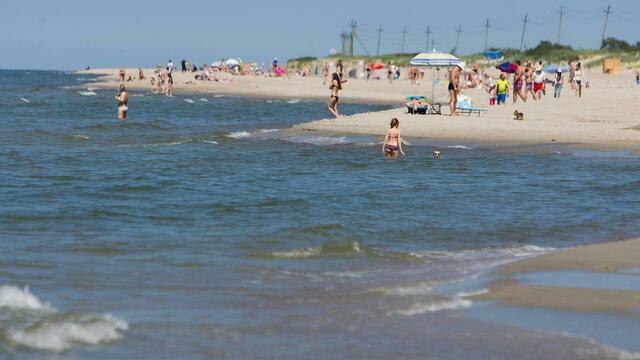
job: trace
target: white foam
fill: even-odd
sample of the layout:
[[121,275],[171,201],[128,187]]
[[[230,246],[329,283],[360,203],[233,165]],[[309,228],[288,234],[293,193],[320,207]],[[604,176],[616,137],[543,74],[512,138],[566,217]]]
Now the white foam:
[[211,144],[219,144],[215,141],[207,140],[202,140],[202,142],[203,142]]
[[292,100],[288,100],[287,103],[290,104],[296,104],[301,102],[301,99],[290,99]]
[[91,138],[89,137],[84,135],[74,134],[75,135],[71,135],[71,138],[75,139],[84,140],[88,140]]
[[383,287],[371,289],[370,292],[374,292],[381,293],[385,295],[394,296],[406,296],[425,295],[433,292],[433,289],[430,283],[422,283],[412,286]]
[[246,131],[240,131],[236,132],[232,132],[226,135],[226,137],[237,139],[245,138],[251,136],[251,133],[250,133]]
[[202,102],[208,102],[208,99],[204,98],[203,98],[198,99]]
[[455,149],[471,149],[471,148],[464,145],[448,145],[450,146],[446,146],[446,148]]
[[0,287],[0,308],[23,309],[32,310],[53,311],[54,309],[47,303],[41,301],[34,295],[30,292],[27,286],[23,289],[17,287],[12,285],[4,285]]
[[99,89],[95,87],[94,87],[87,87],[86,90],[89,91],[94,91]]
[[30,103],[31,101],[25,98],[20,98],[21,101],[25,103]]
[[402,142],[402,144],[408,146],[412,146],[412,144],[407,141],[403,139]]
[[279,129],[262,129],[257,132],[259,133],[270,133],[279,131]]
[[93,96],[98,95],[93,91],[79,91],[77,92],[79,95],[86,96]]
[[347,137],[337,137],[319,136],[316,137],[294,137],[287,139],[293,142],[303,143],[322,146],[334,145],[347,144]]
[[26,328],[17,330],[8,330],[8,336],[9,340],[21,345],[35,349],[53,351],[57,352],[65,350],[77,345],[95,345],[107,343],[120,339],[122,336],[122,332],[128,330],[128,325],[125,321],[109,315],[68,315],[70,316],[54,317],[50,319],[46,319]]
[[193,104],[195,102],[191,99],[184,99],[185,102]]
[[272,257],[287,259],[301,259],[313,257],[316,257],[320,255],[322,250],[318,247],[319,248],[310,248],[298,249],[286,251],[276,251],[271,253]]
[[410,316],[419,315],[431,312],[446,310],[451,310],[464,308],[468,308],[472,306],[472,301],[465,299],[458,298],[454,298],[450,300],[426,303],[414,303],[411,307],[402,310],[398,310],[388,313],[388,315],[398,314],[405,316]]
[[225,97],[225,95],[218,94],[213,96],[215,97],[213,98],[221,98]]

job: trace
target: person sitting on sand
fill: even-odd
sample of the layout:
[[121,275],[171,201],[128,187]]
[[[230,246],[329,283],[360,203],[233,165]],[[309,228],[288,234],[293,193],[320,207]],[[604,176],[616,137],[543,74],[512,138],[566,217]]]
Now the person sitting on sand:
[[337,119],[339,116],[337,108],[339,98],[337,93],[342,89],[341,84],[341,80],[339,75],[336,71],[332,75],[332,80],[330,85],[331,93],[330,99],[328,105],[328,109]]
[[125,84],[120,84],[119,89],[119,94],[114,98],[116,99],[118,103],[118,107],[117,116],[119,120],[125,120],[128,110],[127,103],[128,105],[128,94],[125,88]]
[[456,110],[457,104],[457,98],[459,93],[459,89],[460,75],[464,69],[463,70],[462,64],[458,64],[457,66],[451,67],[448,70],[449,82],[448,89],[450,97],[450,116],[455,116],[459,115]]
[[392,157],[396,157],[400,154],[405,155],[402,148],[402,142],[401,135],[399,129],[399,121],[397,118],[393,118],[390,123],[390,128],[387,132],[382,146],[382,153],[388,158]]

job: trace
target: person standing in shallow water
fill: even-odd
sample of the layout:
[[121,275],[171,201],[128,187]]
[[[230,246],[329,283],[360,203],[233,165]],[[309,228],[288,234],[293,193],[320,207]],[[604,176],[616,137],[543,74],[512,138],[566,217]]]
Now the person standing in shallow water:
[[117,114],[118,120],[125,120],[128,110],[127,103],[128,105],[128,94],[124,85],[125,84],[120,84],[119,89],[119,94],[115,98],[118,102],[118,107]]
[[402,142],[401,135],[399,129],[399,121],[397,118],[393,118],[390,123],[390,128],[387,132],[382,146],[382,152],[387,158],[394,157],[398,157],[398,153],[399,154],[405,155],[402,148]]
[[339,98],[338,95],[339,91],[342,89],[341,84],[341,80],[339,74],[336,72],[332,74],[332,78],[330,86],[331,92],[330,99],[328,105],[328,111],[331,112],[337,119],[339,116],[337,106]]

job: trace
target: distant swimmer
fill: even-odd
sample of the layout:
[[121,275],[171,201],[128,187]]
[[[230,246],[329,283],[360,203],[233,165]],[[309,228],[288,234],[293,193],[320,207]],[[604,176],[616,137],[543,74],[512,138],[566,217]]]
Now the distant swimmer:
[[401,135],[399,129],[399,121],[397,118],[393,118],[390,123],[390,128],[387,132],[382,146],[382,153],[388,158],[392,157],[396,157],[400,154],[405,155],[402,148],[402,142]]
[[331,94],[330,99],[328,105],[328,109],[336,118],[339,117],[337,107],[339,98],[338,93],[342,89],[340,76],[336,71],[332,75],[331,86],[330,84]]
[[118,111],[117,115],[119,120],[125,120],[128,110],[127,103],[128,105],[128,94],[125,88],[124,84],[120,84],[119,89],[119,94],[115,98],[118,102]]
[[125,79],[126,73],[124,68],[120,68],[119,71],[120,82],[123,83],[125,82]]

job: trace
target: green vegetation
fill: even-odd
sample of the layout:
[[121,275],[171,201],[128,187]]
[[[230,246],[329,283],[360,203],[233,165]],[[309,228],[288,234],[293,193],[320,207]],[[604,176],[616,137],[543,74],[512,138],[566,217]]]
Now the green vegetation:
[[[492,49],[502,51],[505,61],[527,60],[534,61],[542,61],[546,63],[564,63],[568,61],[585,61],[585,66],[589,67],[600,66],[604,57],[620,57],[624,63],[634,63],[639,61],[640,53],[640,41],[633,45],[621,40],[613,38],[608,38],[603,41],[602,49],[575,49],[566,45],[554,44],[548,41],[542,41],[535,47],[522,52],[514,48]],[[403,66],[409,63],[410,59],[414,57],[417,53],[397,53],[377,56],[356,56],[350,57],[342,54],[332,55],[323,59],[306,57],[288,60],[287,67],[294,69],[301,69],[306,65],[312,66],[323,61],[336,61],[341,58],[347,67],[353,66],[362,60],[366,64],[373,63],[394,64]],[[476,63],[488,65],[482,52],[461,56],[459,58],[469,64]]]

